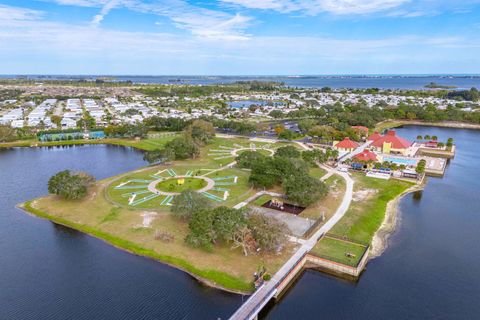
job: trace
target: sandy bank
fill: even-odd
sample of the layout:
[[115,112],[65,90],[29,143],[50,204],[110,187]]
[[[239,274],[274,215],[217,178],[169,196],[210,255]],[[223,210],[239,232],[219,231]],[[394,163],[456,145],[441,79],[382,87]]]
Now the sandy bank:
[[395,231],[397,223],[398,217],[398,207],[400,202],[403,197],[410,193],[424,189],[425,183],[424,181],[422,184],[418,184],[411,187],[406,190],[388,203],[386,209],[385,217],[380,228],[376,232],[372,240],[370,251],[370,259],[380,256],[388,247],[388,239],[391,234]]

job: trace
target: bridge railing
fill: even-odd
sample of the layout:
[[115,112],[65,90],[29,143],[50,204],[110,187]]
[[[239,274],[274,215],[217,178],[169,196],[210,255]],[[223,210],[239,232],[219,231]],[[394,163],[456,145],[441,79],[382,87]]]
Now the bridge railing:
[[[263,303],[267,301],[265,300],[269,300],[273,297],[275,290],[276,292],[276,287],[273,287],[273,288],[269,290],[267,294],[257,303],[256,304],[254,308],[246,315],[245,319],[249,319],[259,313],[262,307],[263,309]],[[245,303],[248,303],[248,299],[247,302]],[[250,296],[253,297],[253,296],[254,295]],[[263,286],[266,284],[262,285]]]
[[301,261],[305,258],[308,253],[308,251],[304,251],[304,252],[302,255],[285,274],[283,275],[275,286],[275,288],[279,288],[277,287],[289,276],[293,269],[295,269],[300,261]]

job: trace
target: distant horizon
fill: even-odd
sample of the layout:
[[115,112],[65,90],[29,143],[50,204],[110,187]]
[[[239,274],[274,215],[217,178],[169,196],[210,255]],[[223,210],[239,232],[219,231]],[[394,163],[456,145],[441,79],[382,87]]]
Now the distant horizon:
[[480,59],[478,54],[480,39],[480,0],[449,1],[445,0],[276,0],[261,1],[243,0],[183,0],[167,1],[135,0],[2,0],[0,6],[0,72],[5,74],[32,75],[48,74],[57,75],[167,75],[171,76],[196,75],[323,75],[327,76],[384,75],[449,75],[480,74]]
[[86,77],[84,76],[123,77],[340,77],[344,76],[351,77],[363,77],[361,76],[372,77],[399,76],[408,77],[434,77],[438,76],[465,77],[480,77],[480,73],[420,73],[416,74],[406,73],[348,73],[342,73],[334,74],[336,73],[322,74],[230,74],[154,74],[114,74],[92,73],[84,73],[86,74],[78,73],[8,73],[4,74],[0,74],[0,77],[17,76],[79,76]]

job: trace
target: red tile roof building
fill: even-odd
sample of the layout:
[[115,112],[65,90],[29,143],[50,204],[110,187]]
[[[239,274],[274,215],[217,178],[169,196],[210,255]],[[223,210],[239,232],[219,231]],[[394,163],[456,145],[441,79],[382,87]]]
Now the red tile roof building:
[[401,137],[397,136],[395,131],[391,130],[386,133],[387,134],[378,139],[374,140],[370,146],[382,151],[384,153],[390,153],[405,154],[407,149],[413,144],[409,141]]
[[355,149],[359,147],[359,145],[355,142],[349,139],[351,138],[347,137],[343,140],[337,143],[334,147],[334,148],[339,149],[346,150],[350,151]]
[[375,141],[383,137],[376,131],[366,139],[369,141]]
[[354,156],[355,160],[364,162],[375,161],[373,162],[377,161],[377,157],[375,153],[374,153],[369,150],[365,149],[363,152],[356,155]]

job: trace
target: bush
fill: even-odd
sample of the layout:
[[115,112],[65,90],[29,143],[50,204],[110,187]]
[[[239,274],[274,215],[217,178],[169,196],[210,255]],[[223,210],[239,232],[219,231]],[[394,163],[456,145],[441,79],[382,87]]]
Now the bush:
[[299,158],[301,154],[301,153],[298,149],[293,146],[284,146],[286,147],[281,147],[276,150],[275,155],[276,156],[280,157],[293,158]]
[[283,183],[283,188],[288,199],[303,206],[308,206],[317,201],[320,200],[326,196],[328,192],[328,188],[324,183],[319,180],[312,177],[306,174],[299,174],[297,175],[293,175],[285,179]]
[[236,160],[237,162],[237,166],[241,168],[247,168],[251,169],[253,165],[262,161],[264,161],[267,157],[260,153],[261,152],[251,151],[246,151],[237,156]]
[[423,159],[419,161],[416,168],[416,172],[420,174],[424,173],[425,171],[426,164],[426,160]]
[[257,245],[257,249],[261,251],[268,252],[272,252],[279,251],[284,246],[287,241],[287,236],[290,232],[288,228],[285,224],[274,218],[265,216],[257,213],[254,213],[249,216],[247,224],[252,233]]
[[198,144],[202,145],[210,143],[215,136],[215,130],[212,123],[202,120],[195,120],[186,130],[186,135]]
[[48,185],[48,189],[49,193],[59,195],[66,199],[74,200],[83,198],[87,194],[88,188],[95,182],[95,178],[91,176],[86,173],[81,172],[77,173],[71,173],[68,169],[57,173],[49,179]]
[[204,197],[196,192],[191,190],[185,190],[179,195],[175,197],[172,202],[172,206],[171,211],[174,216],[181,219],[188,220],[196,213],[202,211],[209,210],[211,207],[209,200]]
[[145,152],[144,155],[143,159],[148,162],[151,163],[159,163],[170,162],[175,160],[175,154],[174,150],[170,148],[165,148],[167,149],[154,150]]
[[182,160],[190,158],[196,158],[200,154],[200,150],[198,146],[191,138],[185,137],[178,137],[169,142],[165,145],[165,149],[171,149],[175,155],[175,159]]
[[209,250],[211,249],[216,236],[213,226],[214,212],[210,210],[201,210],[193,213],[190,220],[189,225],[190,232],[185,239],[186,242],[192,246],[196,247],[200,247]]

